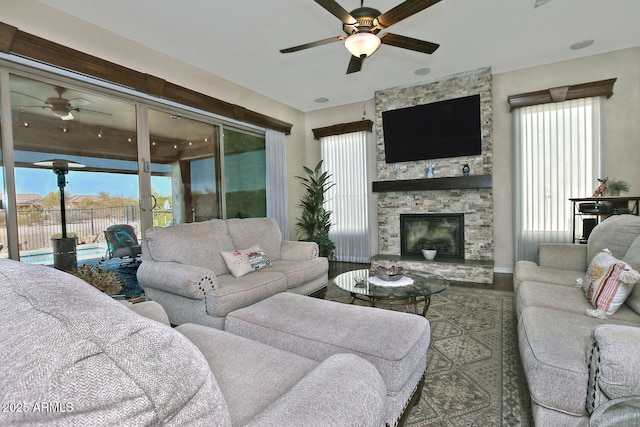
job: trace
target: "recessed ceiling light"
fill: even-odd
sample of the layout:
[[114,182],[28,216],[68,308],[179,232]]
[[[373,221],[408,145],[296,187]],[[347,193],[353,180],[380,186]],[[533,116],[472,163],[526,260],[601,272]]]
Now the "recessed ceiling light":
[[414,73],[416,75],[421,76],[429,74],[431,71],[431,69],[429,68],[423,67],[425,68],[420,68],[415,70]]
[[593,40],[589,39],[591,40],[586,40],[572,44],[570,47],[570,49],[575,50],[577,50],[585,48],[593,44],[594,42],[594,40]]
[[329,99],[325,97],[319,97],[321,98],[316,98],[314,101],[314,102],[319,103],[324,103],[329,102]]

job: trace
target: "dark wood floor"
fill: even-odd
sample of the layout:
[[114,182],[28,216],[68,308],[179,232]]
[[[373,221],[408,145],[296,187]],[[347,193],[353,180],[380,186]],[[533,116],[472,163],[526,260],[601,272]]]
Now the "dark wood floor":
[[[500,273],[494,273],[494,280],[493,284],[487,284],[467,282],[451,281],[449,285],[456,286],[467,287],[481,289],[487,289],[505,291],[513,291],[512,274]],[[365,268],[370,268],[371,264],[350,263],[333,261],[329,263],[329,278],[331,279],[343,272]]]

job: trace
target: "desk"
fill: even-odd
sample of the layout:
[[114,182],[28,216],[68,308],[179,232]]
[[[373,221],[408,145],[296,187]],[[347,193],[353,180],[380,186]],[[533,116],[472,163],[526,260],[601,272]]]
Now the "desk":
[[[639,208],[640,196],[604,196],[600,197],[574,198],[568,199],[572,202],[573,210],[573,215],[572,232],[573,242],[586,243],[589,236],[576,237],[576,221],[585,217],[589,217],[595,221],[593,225],[597,225],[600,221],[612,215],[625,214],[630,214],[639,215]],[[581,209],[582,203],[587,204],[593,204],[593,209]]]

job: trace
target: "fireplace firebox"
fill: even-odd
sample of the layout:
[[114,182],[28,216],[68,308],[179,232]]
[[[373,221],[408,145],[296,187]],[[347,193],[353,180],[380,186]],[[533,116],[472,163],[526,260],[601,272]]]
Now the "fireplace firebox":
[[464,213],[435,213],[433,214],[400,214],[400,235],[401,255],[422,255],[422,249],[437,249],[437,257],[447,257],[464,258]]

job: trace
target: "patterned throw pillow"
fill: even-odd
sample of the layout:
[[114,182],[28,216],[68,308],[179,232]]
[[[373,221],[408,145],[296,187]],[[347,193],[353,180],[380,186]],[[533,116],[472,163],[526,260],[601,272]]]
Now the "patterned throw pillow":
[[630,265],[613,257],[608,249],[605,249],[594,257],[588,269],[585,277],[582,283],[583,290],[587,298],[596,310],[587,314],[594,317],[604,317],[615,313],[624,302],[633,289],[634,284],[640,279],[640,273],[632,269]]
[[270,266],[271,262],[268,258],[266,254],[257,244],[247,249],[230,251],[221,251],[221,254],[229,270],[234,277],[241,277],[253,271],[256,271],[262,268]]

